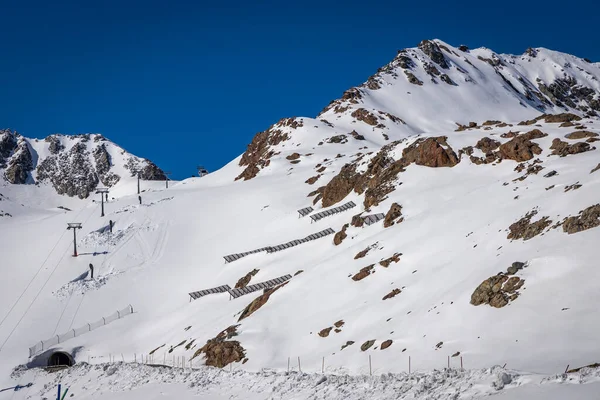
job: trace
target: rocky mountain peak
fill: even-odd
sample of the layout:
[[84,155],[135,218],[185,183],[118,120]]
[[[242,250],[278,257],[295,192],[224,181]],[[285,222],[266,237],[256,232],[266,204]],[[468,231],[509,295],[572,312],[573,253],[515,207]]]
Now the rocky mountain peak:
[[6,181],[12,184],[44,183],[50,185],[60,194],[82,198],[88,197],[99,186],[113,187],[124,176],[134,177],[139,172],[143,180],[162,180],[167,179],[163,171],[150,161],[130,154],[99,134],[82,134],[74,135],[52,134],[42,140],[26,138],[10,130],[1,130],[0,135],[0,168]]

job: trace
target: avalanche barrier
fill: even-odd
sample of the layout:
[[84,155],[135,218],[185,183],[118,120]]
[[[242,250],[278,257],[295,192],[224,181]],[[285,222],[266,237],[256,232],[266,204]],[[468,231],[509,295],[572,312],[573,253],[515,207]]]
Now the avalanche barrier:
[[235,261],[248,255],[264,251],[271,253],[283,250],[300,244],[320,238],[335,233],[335,232],[332,228],[328,228],[324,230],[310,235],[304,238],[291,241],[287,243],[274,246],[271,246],[262,248],[247,252],[228,255],[223,257],[227,263]]
[[385,216],[383,213],[379,213],[377,214],[369,215],[361,217],[365,224],[370,225],[379,221],[385,218]]
[[267,281],[251,285],[241,288],[229,290],[230,295],[234,298],[237,298],[244,295],[263,289],[267,289],[278,285],[287,281],[293,277],[289,274],[284,276]]
[[222,293],[227,292],[231,289],[229,285],[223,285],[221,286],[209,289],[193,292],[189,293],[190,298],[190,302],[206,295],[211,294]]
[[65,341],[84,334],[108,324],[125,316],[133,313],[133,308],[130,304],[129,306],[97,321],[93,323],[89,323],[77,329],[73,329],[61,335],[56,335],[46,340],[41,341],[29,348],[29,356],[30,358],[39,353]]
[[311,223],[316,222],[323,218],[342,212],[350,209],[356,206],[355,202],[350,201],[350,202],[344,204],[344,205],[340,206],[327,210],[314,214],[310,216],[311,220]]

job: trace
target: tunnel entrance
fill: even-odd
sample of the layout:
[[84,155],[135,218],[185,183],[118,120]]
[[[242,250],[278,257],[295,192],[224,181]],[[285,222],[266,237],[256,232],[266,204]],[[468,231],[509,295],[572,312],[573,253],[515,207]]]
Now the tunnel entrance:
[[52,354],[51,355],[48,360],[48,366],[70,366],[74,365],[74,361],[71,355],[65,352],[56,352]]

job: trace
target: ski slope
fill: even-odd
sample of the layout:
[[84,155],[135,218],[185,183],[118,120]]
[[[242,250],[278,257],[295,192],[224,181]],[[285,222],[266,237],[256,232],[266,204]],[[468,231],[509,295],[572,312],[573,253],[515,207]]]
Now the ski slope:
[[[244,169],[239,157],[221,169],[204,177],[169,183],[142,181],[142,205],[138,203],[137,180],[124,176],[113,188],[102,218],[96,196],[83,200],[57,195],[49,185],[2,185],[0,209],[13,215],[0,218],[0,251],[2,255],[0,295],[0,389],[34,378],[10,372],[20,364],[43,365],[52,351],[70,352],[78,365],[63,376],[83,397],[92,399],[113,390],[123,398],[156,398],[161,390],[172,398],[244,396],[240,388],[250,387],[247,398],[354,398],[391,398],[399,386],[414,385],[406,375],[410,356],[413,370],[437,382],[449,356],[459,353],[468,371],[421,398],[451,398],[448,392],[464,385],[482,388],[460,391],[460,398],[477,398],[497,392],[492,386],[500,370],[490,367],[506,364],[518,383],[496,398],[552,398],[548,395],[584,397],[597,390],[597,372],[587,372],[580,386],[560,380],[577,381],[577,375],[560,376],[567,365],[578,367],[598,362],[598,271],[595,267],[600,228],[594,227],[569,235],[553,225],[599,202],[600,172],[590,173],[600,162],[593,140],[589,151],[563,156],[551,155],[555,138],[572,144],[586,140],[564,138],[577,129],[600,135],[600,119],[583,116],[581,129],[540,120],[531,125],[517,125],[542,113],[534,107],[518,106],[520,99],[502,92],[493,101],[467,92],[445,99],[410,118],[408,108],[425,109],[425,104],[407,102],[399,95],[403,81],[364,97],[362,107],[376,107],[404,119],[406,124],[376,128],[350,117],[351,110],[331,117],[328,110],[317,119],[303,118],[299,128],[281,127],[289,138],[269,147],[274,153],[253,179],[235,180]],[[226,264],[223,257],[301,239],[330,227],[337,232],[364,208],[364,195],[352,191],[333,207],[352,201],[358,206],[311,223],[310,217],[299,218],[297,210],[312,205],[316,214],[324,208],[306,195],[333,179],[346,163],[355,162],[362,172],[383,145],[393,143],[389,155],[396,161],[415,140],[443,136],[456,153],[485,137],[508,143],[507,132],[529,132],[535,128],[548,135],[533,140],[541,150],[525,167],[537,160],[544,169],[519,181],[524,174],[513,160],[477,165],[464,153],[456,166],[434,168],[412,163],[399,173],[387,198],[363,214],[387,213],[393,203],[402,205],[403,222],[384,228],[382,220],[369,226],[346,228],[347,237],[337,246],[332,235],[272,253],[260,252]],[[219,370],[204,368],[193,375],[120,364],[110,378],[99,365],[114,356],[131,361],[154,350],[158,361],[180,356],[189,360],[199,348],[226,328],[239,324],[236,335],[248,361],[232,363],[235,379],[222,383]],[[474,290],[485,280],[510,267],[515,260],[528,264],[515,275],[526,281],[518,298],[501,308],[469,304]],[[290,274],[289,282],[275,291],[261,308],[239,322],[240,314],[262,291],[231,299],[227,292],[190,300],[188,293],[235,283],[255,268],[250,285]],[[67,341],[29,360],[28,349],[35,343],[102,318],[131,304],[135,314]],[[532,239],[507,240],[509,226],[536,209],[535,220],[547,215],[553,223]],[[260,370],[287,371],[288,360],[300,357],[303,372],[335,374],[348,382],[348,392],[328,383],[320,393],[313,375],[271,375]],[[79,257],[72,257],[72,232],[66,230],[67,222],[81,222],[83,228],[77,232]],[[39,385],[56,383],[56,376],[39,373],[32,394],[48,395]],[[389,374],[400,381],[383,390],[376,382]],[[323,338],[318,333],[342,319],[344,324]],[[371,273],[360,281],[350,278],[372,263]],[[456,122],[465,123],[477,121],[475,128],[455,132]],[[401,252],[400,260],[384,267],[377,263]],[[144,383],[137,387],[120,384],[132,376]],[[329,142],[329,137],[348,134],[346,142]],[[497,119],[508,125],[482,125],[485,119]],[[87,277],[88,263],[94,263],[95,279]],[[494,72],[482,72],[481,80],[495,80]],[[460,368],[460,356],[450,358],[452,368]],[[397,287],[401,292],[388,300],[381,299]],[[374,345],[363,352],[360,346],[371,339]],[[369,373],[369,356],[375,378],[360,377]],[[106,229],[109,219],[115,222],[112,235]],[[200,393],[189,384],[202,380]],[[203,365],[203,356],[194,359],[194,367]],[[365,140],[352,137],[349,130],[356,130]],[[304,182],[320,173],[313,186]],[[391,346],[381,351],[383,341],[392,340]],[[434,127],[430,112],[440,115]],[[362,259],[354,255],[371,247]],[[420,398],[408,391],[403,398]],[[281,390],[270,393],[275,382]],[[454,110],[442,104],[458,104]],[[474,156],[485,156],[475,148]]]

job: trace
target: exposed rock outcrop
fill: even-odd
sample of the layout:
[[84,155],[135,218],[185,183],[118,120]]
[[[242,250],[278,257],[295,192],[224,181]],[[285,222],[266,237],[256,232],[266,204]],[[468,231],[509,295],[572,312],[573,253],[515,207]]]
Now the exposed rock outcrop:
[[599,136],[597,133],[583,130],[579,130],[581,131],[575,131],[565,135],[565,138],[570,139],[574,139],[572,140],[579,139],[590,138]]
[[510,233],[508,234],[507,239],[519,239],[528,240],[542,233],[552,222],[549,217],[545,216],[535,222],[531,222],[532,217],[538,213],[537,210],[533,210],[528,213],[522,218],[509,226]]
[[475,290],[471,297],[470,304],[477,306],[483,304],[487,304],[493,307],[498,308],[504,307],[511,301],[515,300],[519,295],[518,290],[524,285],[525,281],[517,276],[509,276],[503,273],[497,275],[489,278],[482,282]]
[[251,302],[242,312],[238,320],[238,322],[248,317],[262,307],[269,299],[272,294],[281,288],[285,286],[289,282],[286,282],[278,286],[268,289],[266,289],[264,293]]
[[7,181],[14,184],[26,184],[31,170],[33,170],[33,158],[29,146],[24,138],[20,138],[15,149],[13,154],[8,161],[5,173]]
[[264,131],[257,133],[240,159],[239,166],[246,167],[235,180],[241,179],[248,180],[254,178],[261,170],[269,165],[271,157],[276,153],[272,147],[277,145],[284,141],[289,139],[289,134],[283,131],[288,129],[283,129],[288,127],[294,129],[303,126],[302,120],[295,118],[284,118]]
[[502,159],[510,159],[519,162],[527,161],[542,153],[542,150],[539,145],[531,140],[547,136],[548,135],[536,129],[531,131],[514,137],[509,141],[499,146],[499,154]]
[[363,352],[367,350],[371,347],[372,347],[375,342],[375,340],[369,340],[365,342],[361,345],[361,351],[363,351]]
[[600,204],[596,204],[585,209],[579,212],[579,215],[575,216],[567,217],[564,221],[562,225],[564,232],[571,234],[579,232],[600,226]]
[[445,69],[450,68],[439,46],[434,42],[430,40],[423,40],[418,44],[418,48],[424,52],[430,59],[441,67]]
[[350,115],[358,120],[370,125],[374,126],[378,124],[378,120],[376,116],[372,113],[363,108],[359,108],[354,111]]
[[595,147],[591,147],[588,143],[584,142],[579,142],[572,144],[562,141],[556,137],[552,142],[550,149],[553,150],[551,154],[553,155],[557,155],[561,157],[566,157],[567,155],[571,155],[581,153],[595,149]]
[[234,362],[246,361],[245,349],[241,345],[239,341],[229,339],[238,335],[237,330],[238,325],[232,325],[218,334],[215,338],[208,340],[204,346],[196,351],[191,359],[204,354],[205,358],[205,365],[221,368]]
[[393,203],[387,213],[384,219],[384,228],[386,228],[398,223],[402,222],[402,206],[396,203]]
[[401,293],[401,290],[397,288],[395,288],[389,293],[385,295],[382,299],[382,300],[386,300],[392,298]]
[[374,263],[370,265],[363,268],[357,273],[353,276],[352,275],[352,280],[357,281],[359,281],[365,278],[371,274],[374,267]]
[[395,253],[394,255],[383,260],[379,262],[380,265],[386,268],[393,262],[396,263],[400,261],[400,256],[402,256],[402,253]]
[[259,269],[253,269],[253,270],[249,272],[244,276],[238,280],[235,286],[236,289],[246,287],[250,282],[253,276],[254,277],[259,271]]
[[458,164],[459,160],[455,152],[447,143],[447,136],[436,137],[422,138],[417,140],[412,144],[403,150],[403,158],[405,165],[412,163],[419,165],[431,167],[452,167]]
[[392,345],[393,341],[390,339],[383,341],[380,347],[380,350],[384,350],[388,348]]
[[341,230],[334,235],[334,237],[333,241],[336,246],[342,243],[343,240],[347,237],[346,230],[349,226],[349,224],[344,224]]

